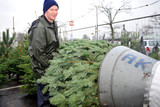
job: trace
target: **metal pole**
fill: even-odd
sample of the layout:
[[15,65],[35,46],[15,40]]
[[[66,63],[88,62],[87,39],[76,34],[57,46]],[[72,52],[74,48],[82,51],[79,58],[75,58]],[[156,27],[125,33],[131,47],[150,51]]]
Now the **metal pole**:
[[98,35],[98,6],[96,6],[96,33],[95,31],[97,38],[97,40],[99,40]]
[[35,10],[35,16],[37,20],[37,12]]
[[14,21],[14,15],[13,18],[13,33],[15,33]]
[[[71,22],[72,20],[72,0],[71,1]],[[71,39],[73,35],[72,32],[72,25],[71,27]]]

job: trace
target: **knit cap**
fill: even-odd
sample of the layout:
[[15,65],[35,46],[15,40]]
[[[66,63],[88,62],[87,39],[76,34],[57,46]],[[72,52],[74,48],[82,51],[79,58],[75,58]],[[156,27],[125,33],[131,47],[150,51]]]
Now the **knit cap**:
[[56,5],[59,9],[58,3],[54,0],[44,0],[43,9],[43,14],[45,14],[45,13],[48,9],[54,5]]

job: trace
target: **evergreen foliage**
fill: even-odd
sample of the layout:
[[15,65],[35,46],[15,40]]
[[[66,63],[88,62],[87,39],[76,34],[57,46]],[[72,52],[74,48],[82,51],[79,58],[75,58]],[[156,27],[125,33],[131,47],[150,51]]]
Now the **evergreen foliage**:
[[[130,48],[134,50],[137,50],[139,43],[139,34],[133,33],[134,34],[127,33],[122,35],[121,36],[121,45],[128,47],[129,47],[129,39],[131,43],[131,44]],[[132,38],[129,38],[129,34],[131,37]]]
[[9,76],[9,73],[8,72],[11,71],[15,70],[11,68],[10,68],[8,64],[11,64],[9,63],[13,61],[10,60],[6,61],[9,56],[9,54],[12,48],[11,46],[15,37],[15,34],[13,34],[13,35],[10,39],[9,34],[9,29],[6,29],[6,32],[3,32],[3,40],[4,41],[0,42],[0,87],[1,87],[6,83],[8,82],[7,76],[7,72],[8,73]]
[[[5,68],[3,72],[7,73],[10,80],[11,77],[11,79],[15,77],[13,76],[16,75],[17,82],[19,82],[20,76],[23,75],[25,74],[23,73],[25,73],[23,68],[19,67],[20,64],[25,64],[27,60],[25,59],[24,59],[23,55],[29,55],[27,54],[28,50],[26,53],[25,49],[26,51],[25,47],[25,43],[24,45],[25,42],[24,41],[23,43],[19,44],[18,47],[11,49],[13,50],[9,52],[8,55],[8,56],[5,60],[3,64],[7,65],[7,66],[6,70]],[[28,61],[27,63],[29,63]]]
[[15,32],[10,39],[9,34],[9,29],[6,29],[6,32],[3,32],[3,42],[1,42],[0,47],[0,56],[2,56],[3,55],[5,60],[5,58],[8,58],[8,55],[12,47],[11,46],[15,37]]
[[152,52],[150,56],[151,57],[157,60],[160,60],[160,56],[158,52]]
[[7,76],[6,72],[3,72],[7,69],[7,65],[3,63],[3,61],[0,57],[0,88],[2,88],[2,86],[8,82],[7,80]]
[[21,82],[25,85],[20,88],[22,91],[22,93],[25,93],[29,95],[33,95],[36,94],[36,84],[33,71],[32,72],[31,66],[30,59],[28,51],[28,44],[29,46],[28,38],[25,38],[25,39],[22,44],[18,47],[17,48],[18,52],[19,50],[20,59],[23,61],[17,65],[20,69],[23,69],[23,75],[21,75]]
[[158,60],[160,60],[160,51],[158,46],[159,44],[157,42],[156,46],[152,49],[152,52],[150,56],[155,59]]
[[54,105],[62,107],[68,106],[69,107],[77,107],[77,106],[81,107],[83,106],[87,107],[93,106],[91,107],[97,106],[99,105],[98,98],[98,91],[97,93],[98,87],[97,83],[98,79],[98,73],[100,65],[101,62],[104,57],[104,56],[113,46],[112,44],[105,41],[100,41],[80,40],[70,42],[66,43],[59,48],[58,51],[60,53],[53,53],[54,57],[54,59],[50,61],[50,66],[46,71],[45,75],[40,79],[38,81],[39,83],[44,84],[46,85],[44,89],[43,88],[43,93],[49,91],[50,97],[51,95],[50,102],[53,106]]
[[129,45],[128,46],[129,42],[129,33],[127,33],[122,35],[121,36],[121,45],[126,46],[128,47]]
[[[36,86],[34,76],[31,67],[29,55],[28,50],[28,44],[29,44],[27,36],[26,36],[25,40],[18,44],[19,45],[15,48],[12,48],[12,51],[9,51],[8,56],[4,61],[2,57],[0,57],[0,87],[1,87],[12,79],[15,79],[15,74],[17,77],[17,82],[21,82],[25,85],[24,86],[20,88],[22,89],[23,93],[26,93],[31,95],[36,94]],[[8,73],[8,77],[7,75]],[[10,75],[11,74],[13,75]],[[9,78],[11,79],[8,79]]]

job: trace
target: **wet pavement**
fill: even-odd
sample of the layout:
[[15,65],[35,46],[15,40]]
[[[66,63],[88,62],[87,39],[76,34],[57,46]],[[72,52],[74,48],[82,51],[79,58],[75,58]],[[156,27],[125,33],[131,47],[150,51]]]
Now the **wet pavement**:
[[14,89],[9,89],[0,91],[0,107],[37,107],[37,99],[36,95],[32,96],[30,94],[30,96],[25,94],[21,94],[21,90],[18,88],[12,88]]

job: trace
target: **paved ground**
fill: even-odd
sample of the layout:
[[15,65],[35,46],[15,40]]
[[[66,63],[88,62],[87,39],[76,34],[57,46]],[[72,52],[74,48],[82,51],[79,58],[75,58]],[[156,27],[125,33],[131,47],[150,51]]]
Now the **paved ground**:
[[21,94],[21,90],[17,88],[12,88],[14,89],[9,89],[1,91],[0,92],[0,107],[37,107],[37,100],[36,96],[29,96],[25,94]]

